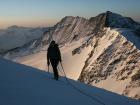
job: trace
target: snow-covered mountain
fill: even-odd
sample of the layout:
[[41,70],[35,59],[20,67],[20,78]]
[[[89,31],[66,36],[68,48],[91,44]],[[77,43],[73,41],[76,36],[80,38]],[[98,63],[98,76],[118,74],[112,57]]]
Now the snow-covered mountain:
[[[98,16],[87,19],[80,17],[76,17],[68,16],[64,18],[58,23],[53,27],[46,30],[44,35],[38,39],[34,41],[29,43],[32,47],[40,51],[36,53],[21,57],[22,49],[20,53],[14,52],[14,58],[12,53],[6,54],[5,58],[9,58],[10,56],[14,61],[31,66],[44,70],[47,70],[46,65],[46,49],[48,46],[49,42],[53,39],[59,43],[62,54],[62,58],[65,70],[69,78],[78,79],[79,81],[111,91],[130,97],[137,99],[140,99],[140,58],[140,24],[134,21],[133,19],[119,15],[120,14],[113,13],[108,11],[108,12],[100,14]],[[20,47],[24,49],[22,50],[26,49],[24,47]],[[15,55],[18,55],[15,59]],[[37,45],[38,47],[34,47]],[[29,49],[25,50],[28,51]]]
[[[118,14],[108,11],[105,13],[103,13],[95,17],[88,19],[90,20],[79,17],[66,17],[63,19],[57,24],[45,35],[43,40],[43,44],[47,44],[44,42],[48,42],[52,39],[56,40],[59,44],[63,44],[64,43],[67,45],[73,45],[71,44],[75,42],[73,41],[78,41],[82,38],[87,39],[87,40],[72,51],[72,58],[78,54],[82,55],[82,53],[85,53],[81,51],[85,49],[85,46],[88,47],[91,45],[91,51],[88,50],[87,52],[90,52],[89,55],[85,61],[79,80],[85,83],[98,86],[114,92],[138,99],[140,98],[140,89],[139,87],[140,81],[139,77],[140,67],[138,66],[140,61],[139,55],[140,55],[139,51],[140,47],[140,24],[136,22],[132,19],[127,17],[124,17]],[[109,86],[107,85],[111,82],[115,83],[114,84],[114,85]],[[77,66],[79,66],[78,61],[76,62]],[[120,85],[117,84],[120,83]]]
[[133,19],[123,17],[123,16],[114,13],[108,12],[107,11],[106,25],[104,25],[110,27],[108,28],[104,28],[103,32],[96,34],[96,36],[93,36],[92,43],[93,48],[88,57],[82,70],[79,80],[83,82],[91,85],[100,87],[114,92],[138,99],[140,99],[140,65],[139,67],[140,61],[140,50],[139,52],[140,46],[140,38],[139,33],[140,25],[132,20]]
[[[140,79],[139,75],[140,71],[140,52],[133,43],[128,40],[126,36],[119,32],[120,29],[113,29],[107,28],[103,30],[106,32],[104,33],[100,33],[102,34],[100,38],[96,36],[96,37],[93,38],[93,42],[92,44],[93,48],[89,55],[89,56],[86,61],[80,76],[79,79],[80,81],[91,85],[100,87],[111,91],[131,97],[139,99],[140,97]],[[126,30],[127,34],[136,38],[138,37],[134,34],[129,34],[128,30]],[[123,28],[123,32],[125,31]],[[139,45],[140,45],[139,43],[138,47],[139,49]]]
[[48,72],[43,72],[37,69],[15,63],[0,58],[0,105],[119,105],[139,105],[140,103],[139,101],[128,98],[124,96],[119,95],[96,87],[92,87],[79,82],[78,82],[68,79],[69,83],[66,80],[66,78],[62,77],[57,81],[53,79],[52,78],[52,74],[46,73]]
[[11,26],[4,30],[0,30],[0,53],[3,53],[8,51],[11,50],[22,47],[23,46],[31,42],[32,42],[37,39],[41,38],[43,36],[44,28],[31,28],[25,27]]

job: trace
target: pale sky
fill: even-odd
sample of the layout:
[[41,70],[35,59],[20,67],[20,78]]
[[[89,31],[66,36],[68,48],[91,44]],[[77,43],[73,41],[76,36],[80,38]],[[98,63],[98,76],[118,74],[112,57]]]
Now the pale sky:
[[135,20],[140,22],[140,0],[0,0],[0,29],[2,28],[6,28],[12,25],[26,26],[30,27],[45,26],[51,26],[55,24],[63,18],[63,17],[68,16],[79,16],[83,17],[88,18],[95,16],[103,12],[110,11],[118,13],[123,15],[124,16],[131,17]]

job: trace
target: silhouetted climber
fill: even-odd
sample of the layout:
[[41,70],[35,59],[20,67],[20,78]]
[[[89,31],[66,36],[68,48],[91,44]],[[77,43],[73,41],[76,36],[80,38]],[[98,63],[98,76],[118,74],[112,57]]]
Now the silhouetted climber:
[[55,41],[52,41],[49,46],[47,54],[47,58],[48,68],[50,64],[50,61],[53,69],[54,75],[54,79],[58,80],[59,76],[58,72],[57,67],[59,63],[60,61],[61,63],[61,54],[59,49],[58,44],[55,43]]

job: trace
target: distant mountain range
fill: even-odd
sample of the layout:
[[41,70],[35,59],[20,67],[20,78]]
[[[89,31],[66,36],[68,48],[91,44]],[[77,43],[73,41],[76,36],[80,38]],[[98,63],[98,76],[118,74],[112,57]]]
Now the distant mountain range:
[[23,27],[19,27],[14,25],[14,26],[9,27],[5,30],[0,30],[0,53],[3,53],[13,49],[19,48],[24,46],[24,45],[29,43],[40,38],[43,34],[44,30],[44,28],[33,28]]

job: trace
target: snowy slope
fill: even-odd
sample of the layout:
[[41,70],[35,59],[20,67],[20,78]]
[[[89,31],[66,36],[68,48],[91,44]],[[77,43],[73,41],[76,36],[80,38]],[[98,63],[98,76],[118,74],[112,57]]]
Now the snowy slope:
[[135,30],[126,29],[118,28],[120,29],[116,28],[116,32],[117,31],[122,35],[129,41],[134,44],[137,48],[138,49],[140,49],[140,36],[137,35],[134,31]]
[[78,91],[74,89],[71,85],[67,84],[65,78],[61,78],[58,82],[52,79],[52,75],[45,72],[43,72],[34,68],[29,67],[11,62],[0,58],[0,105],[103,105],[95,100],[99,100],[106,104],[107,105],[139,105],[140,103],[139,101],[133,100],[126,97],[103,90],[95,87],[91,87],[75,81],[69,80],[70,82],[71,83],[81,90],[93,96],[94,100],[82,94]]

